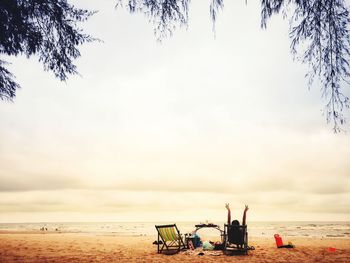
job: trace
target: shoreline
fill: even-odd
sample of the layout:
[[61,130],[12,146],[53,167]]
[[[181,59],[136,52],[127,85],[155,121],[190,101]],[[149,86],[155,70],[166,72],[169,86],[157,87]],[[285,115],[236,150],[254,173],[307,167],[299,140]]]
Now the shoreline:
[[[45,231],[37,230],[0,230],[0,235],[13,234],[51,234],[74,234],[104,236],[108,236],[131,237],[143,237],[141,236],[149,237],[154,235],[148,234],[134,234],[122,232],[103,232],[95,231],[97,232],[88,231],[84,232],[84,231],[60,231],[49,230]],[[330,239],[341,240],[350,240],[350,236],[340,235],[328,235],[320,237],[319,236],[299,235],[283,235],[291,239],[295,238],[300,239],[315,239],[326,240]],[[259,239],[269,238],[269,235],[249,235],[250,238]],[[206,238],[214,238],[217,236],[211,235],[202,235]]]

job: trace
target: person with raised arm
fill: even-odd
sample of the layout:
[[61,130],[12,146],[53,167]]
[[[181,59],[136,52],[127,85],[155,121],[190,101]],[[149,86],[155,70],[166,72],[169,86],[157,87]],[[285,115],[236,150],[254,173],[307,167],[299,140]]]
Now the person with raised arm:
[[[225,206],[228,212],[227,219],[227,224],[238,225],[239,225],[239,221],[237,220],[233,220],[231,223],[231,213],[229,205],[229,203],[226,203]],[[248,205],[245,205],[244,211],[243,214],[242,225],[246,225],[246,216],[247,212],[249,209]]]

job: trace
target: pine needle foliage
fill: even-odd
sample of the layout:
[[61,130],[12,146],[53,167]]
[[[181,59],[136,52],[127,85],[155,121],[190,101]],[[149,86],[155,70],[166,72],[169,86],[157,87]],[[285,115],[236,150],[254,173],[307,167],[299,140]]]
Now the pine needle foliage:
[[[69,75],[78,73],[73,61],[81,55],[77,47],[85,42],[89,42],[94,40],[91,36],[84,34],[82,30],[78,27],[78,23],[86,21],[94,12],[77,8],[67,2],[67,0],[0,0],[0,55],[5,56],[11,56],[24,55],[28,57],[37,56],[39,61],[43,64],[45,71],[52,71],[56,77],[64,82]],[[7,63],[0,59],[0,99],[5,100],[13,100],[16,94],[16,90],[21,86],[14,80],[14,76],[6,67]]]
[[261,27],[266,28],[268,19],[274,14],[278,14],[284,9],[288,8],[291,10],[290,21],[290,25],[291,52],[295,58],[309,66],[309,71],[306,75],[310,88],[314,82],[316,77],[321,84],[321,93],[326,102],[323,111],[327,121],[332,123],[334,132],[340,132],[346,121],[344,110],[349,108],[349,98],[344,89],[345,87],[349,88],[350,80],[350,25],[349,8],[343,0],[262,0],[262,18]]

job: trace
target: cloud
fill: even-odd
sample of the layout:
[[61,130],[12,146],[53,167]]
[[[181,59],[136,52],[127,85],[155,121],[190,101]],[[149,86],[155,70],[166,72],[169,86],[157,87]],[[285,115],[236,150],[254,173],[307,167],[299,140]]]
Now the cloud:
[[0,174],[0,192],[24,191],[43,190],[50,190],[79,188],[82,186],[81,182],[79,178],[75,177],[62,176],[61,174],[54,174],[36,175],[25,173],[21,175],[16,173],[15,177],[13,174],[8,175]]
[[[304,69],[292,61],[289,52],[289,42],[286,30],[279,20],[272,20],[267,31],[261,31],[259,27],[259,3],[242,8],[232,0],[219,20],[226,22],[217,26],[217,38],[213,39],[209,17],[203,17],[198,10],[206,12],[207,4],[198,3],[204,9],[193,8],[193,23],[187,32],[181,31],[161,46],[155,43],[151,27],[142,16],[117,15],[110,5],[90,2],[92,9],[102,9],[87,25],[99,37],[105,40],[104,44],[83,46],[83,56],[78,62],[78,68],[84,77],[71,79],[63,85],[26,58],[15,58],[11,66],[23,86],[14,104],[2,103],[0,110],[1,127],[0,134],[0,207],[2,214],[26,211],[26,215],[44,213],[95,213],[97,217],[103,213],[124,214],[126,219],[153,213],[160,217],[165,213],[172,219],[175,210],[185,220],[206,213],[222,218],[226,212],[221,205],[229,201],[240,214],[243,203],[250,203],[252,216],[287,219],[308,211],[316,218],[315,214],[336,213],[346,219],[349,205],[350,173],[350,140],[347,134],[332,134],[320,112],[323,104],[317,89],[308,91],[305,84]],[[104,26],[106,22],[114,24],[129,24],[114,29],[114,34]],[[208,21],[207,30],[201,21]],[[87,2],[77,1],[83,7]]]
[[75,220],[87,220],[86,214],[100,220],[119,220],[124,219],[135,221],[149,220],[153,221],[162,220],[170,221],[177,220],[185,221],[192,220],[198,221],[210,218],[219,222],[225,220],[226,216],[225,203],[229,202],[232,210],[232,217],[241,219],[244,204],[248,204],[250,208],[249,213],[249,220],[319,220],[348,218],[350,194],[325,195],[311,194],[304,194],[284,191],[264,193],[247,192],[243,194],[227,194],[172,192],[132,191],[92,190],[52,190],[48,191],[33,191],[0,193],[0,210],[1,214],[0,221],[8,222],[9,218],[16,218],[20,215],[25,218],[47,215],[43,218],[51,218],[55,221],[54,215],[64,221]]

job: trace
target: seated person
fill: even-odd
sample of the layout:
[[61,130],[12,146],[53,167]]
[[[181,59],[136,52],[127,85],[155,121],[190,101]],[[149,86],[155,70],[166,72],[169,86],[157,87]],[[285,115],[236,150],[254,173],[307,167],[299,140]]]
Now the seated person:
[[[244,241],[244,236],[242,232],[242,228],[230,228],[228,233],[230,237],[230,239],[229,237],[230,243],[237,244],[240,248]],[[240,225],[238,220],[233,220],[231,223],[231,213],[230,209],[229,204],[226,204],[225,206],[228,211],[227,224],[229,225],[238,226]],[[246,214],[249,208],[246,204],[245,207],[243,214],[242,226],[246,226]],[[235,232],[230,232],[232,231],[234,231]]]

